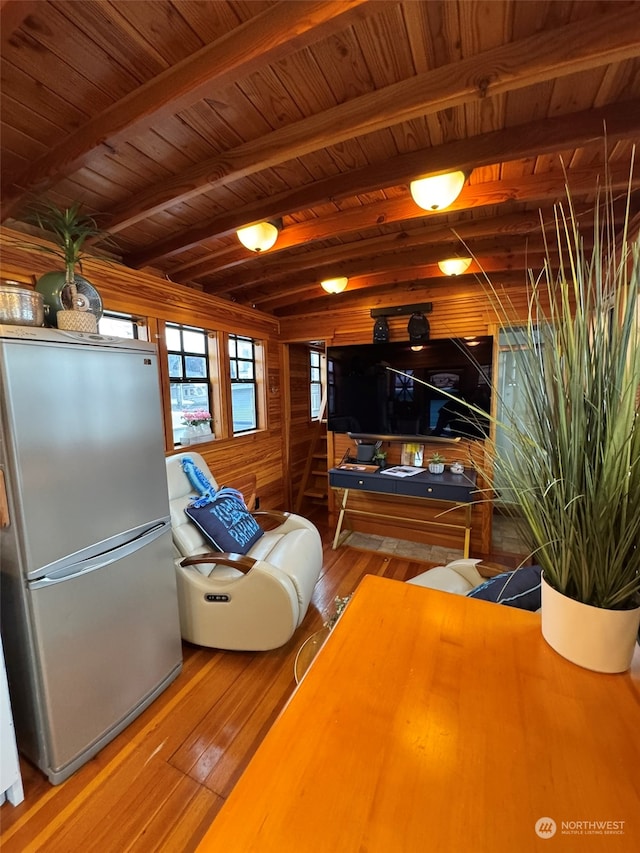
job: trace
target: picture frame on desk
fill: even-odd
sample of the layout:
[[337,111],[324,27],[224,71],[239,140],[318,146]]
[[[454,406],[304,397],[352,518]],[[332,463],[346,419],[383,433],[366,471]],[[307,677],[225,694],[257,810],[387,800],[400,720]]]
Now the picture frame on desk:
[[401,460],[402,466],[422,467],[424,456],[424,445],[417,443],[405,443],[402,445]]

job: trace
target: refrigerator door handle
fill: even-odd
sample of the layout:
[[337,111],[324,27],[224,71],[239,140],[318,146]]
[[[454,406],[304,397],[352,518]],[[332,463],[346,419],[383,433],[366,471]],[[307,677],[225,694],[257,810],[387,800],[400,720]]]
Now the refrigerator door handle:
[[126,557],[158,538],[170,529],[170,525],[164,521],[156,524],[124,543],[92,557],[80,561],[71,566],[53,572],[29,583],[30,589],[38,589],[60,583],[72,578],[83,576]]
[[10,519],[8,501],[4,471],[0,468],[0,527],[8,527],[10,524]]

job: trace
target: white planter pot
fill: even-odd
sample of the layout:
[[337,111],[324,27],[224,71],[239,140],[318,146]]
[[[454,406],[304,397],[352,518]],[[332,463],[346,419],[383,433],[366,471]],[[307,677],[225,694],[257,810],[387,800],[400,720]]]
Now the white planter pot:
[[445,467],[444,463],[439,463],[429,462],[428,467],[429,471],[434,474],[442,474],[444,471],[444,467]]
[[630,610],[608,610],[581,603],[558,592],[546,582],[543,574],[541,587],[542,597],[541,620],[543,637],[554,650],[568,660],[586,669],[604,673],[616,673],[628,670],[633,656],[640,623],[640,607]]
[[203,422],[203,423],[188,426],[183,430],[181,438],[181,444],[184,446],[199,443],[213,439],[213,435],[210,423],[208,422]]

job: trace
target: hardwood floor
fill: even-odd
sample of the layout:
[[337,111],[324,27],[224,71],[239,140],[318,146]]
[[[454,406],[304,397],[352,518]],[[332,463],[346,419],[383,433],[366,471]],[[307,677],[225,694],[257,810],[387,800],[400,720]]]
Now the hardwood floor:
[[184,668],[179,677],[135,722],[62,785],[52,787],[42,773],[23,761],[22,766],[25,801],[16,808],[5,802],[0,811],[1,827],[0,846],[5,853],[45,850],[50,853],[149,851],[193,851],[295,687],[293,664],[299,647],[335,612],[334,597],[350,595],[365,574],[375,574],[403,581],[425,570],[426,563],[343,547],[334,552],[325,518],[313,517],[322,533],[325,546],[323,571],[304,621],[288,645],[270,652],[252,653],[224,652],[184,644]]

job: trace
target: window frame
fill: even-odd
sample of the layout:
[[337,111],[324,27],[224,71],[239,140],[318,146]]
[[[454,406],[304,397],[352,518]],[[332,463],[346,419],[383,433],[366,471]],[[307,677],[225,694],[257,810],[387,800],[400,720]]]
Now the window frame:
[[[266,408],[264,396],[264,344],[253,336],[234,333],[228,333],[226,337],[226,370],[228,378],[229,397],[228,402],[229,424],[229,434],[233,437],[240,437],[266,428]],[[235,429],[233,403],[234,385],[253,386],[252,404],[255,415],[255,423],[247,428]],[[238,355],[238,346],[239,342],[250,343],[252,356],[249,358]],[[250,363],[252,367],[252,378],[240,377],[240,365]],[[235,365],[235,377],[231,376]],[[235,354],[231,353],[233,343]]]
[[100,331],[100,323],[104,320],[124,321],[130,323],[133,334],[131,338],[125,338],[123,339],[144,340],[148,340],[148,327],[146,321],[142,318],[123,312],[107,311],[103,311],[102,315],[98,321],[98,333],[105,336],[110,336],[123,337],[120,335],[116,335],[112,332],[104,332]]
[[[182,446],[177,430],[185,428],[181,426],[174,426],[173,389],[175,385],[180,387],[197,385],[206,387],[206,399],[199,408],[204,409],[210,413],[212,417],[210,424],[212,429],[211,441],[215,440],[216,409],[214,403],[211,366],[212,352],[211,340],[212,334],[209,330],[187,323],[181,323],[167,320],[164,324],[164,357],[168,382],[168,420],[171,439],[169,443],[173,448]],[[186,376],[189,371],[186,361],[190,356],[203,360],[205,376],[193,377]],[[202,335],[204,346],[204,352],[185,348],[184,332]],[[177,350],[169,346],[167,330],[177,331],[180,336],[181,349]],[[181,377],[172,376],[170,362],[171,356],[179,356],[181,363]]]
[[[321,420],[326,413],[322,409],[323,396],[325,392],[326,381],[325,376],[325,370],[326,358],[324,352],[314,348],[310,348],[309,353],[309,385],[310,407],[309,409],[311,422]],[[317,411],[314,412],[313,402],[314,396],[314,388],[319,398]],[[317,364],[314,364],[314,357],[317,357]]]

